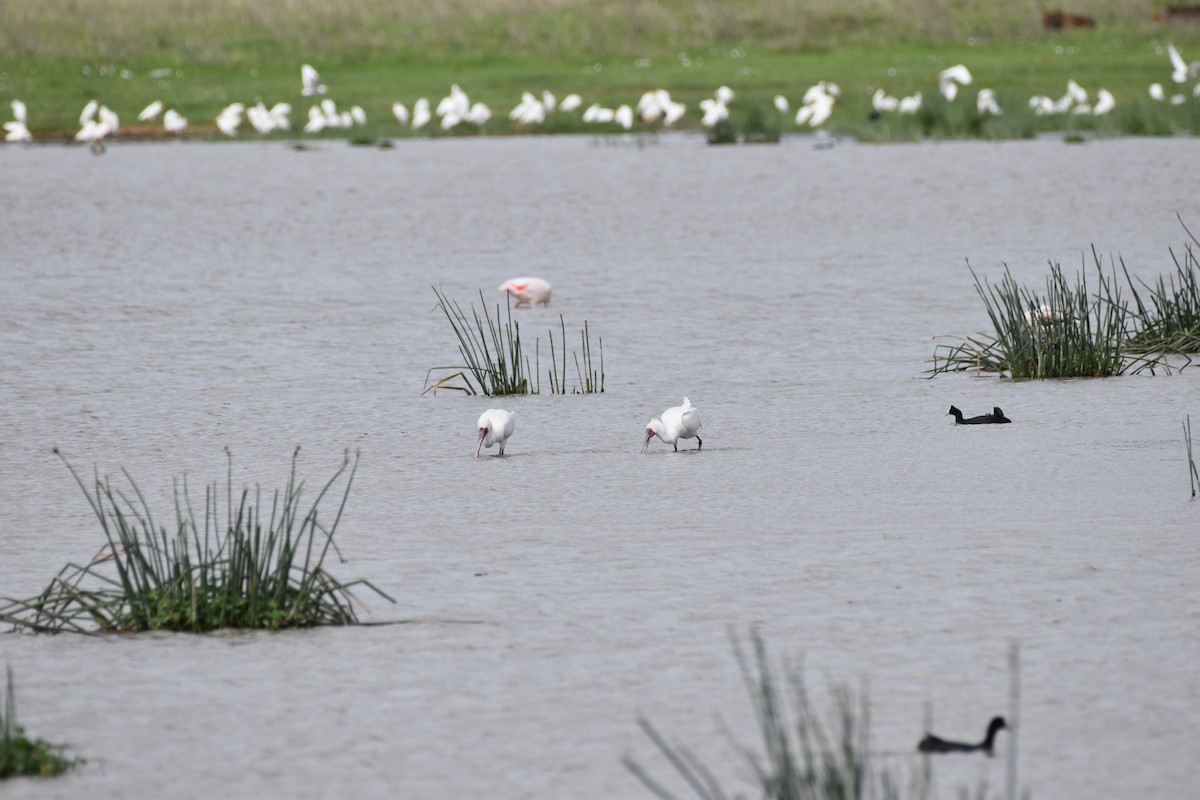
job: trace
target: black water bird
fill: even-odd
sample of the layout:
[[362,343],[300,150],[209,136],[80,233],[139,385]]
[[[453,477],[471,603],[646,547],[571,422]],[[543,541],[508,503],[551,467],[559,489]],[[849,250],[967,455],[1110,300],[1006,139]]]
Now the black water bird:
[[1008,423],[1012,422],[1003,413],[999,407],[994,407],[992,414],[981,415],[964,419],[962,412],[955,406],[952,405],[947,413],[955,417],[955,424],[987,424]]
[[995,737],[998,731],[1007,727],[1004,718],[997,716],[990,721],[984,740],[977,744],[973,744],[944,740],[932,734],[927,734],[918,745],[918,752],[926,753],[981,752],[992,757]]

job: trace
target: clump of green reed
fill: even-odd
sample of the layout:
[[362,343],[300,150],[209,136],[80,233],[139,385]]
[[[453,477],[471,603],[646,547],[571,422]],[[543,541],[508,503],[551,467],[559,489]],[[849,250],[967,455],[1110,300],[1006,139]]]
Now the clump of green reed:
[[[753,775],[758,796],[772,800],[860,800],[871,796],[892,800],[902,796],[899,780],[888,770],[874,766],[870,754],[869,702],[865,690],[856,701],[853,691],[844,686],[834,688],[834,718],[831,726],[825,723],[811,705],[801,666],[785,668],[786,688],[780,686],[771,668],[764,640],[757,631],[752,632],[754,655],[753,666],[735,638],[734,650],[762,736],[762,753],[744,745],[736,745]],[[696,796],[705,800],[723,800],[730,796],[713,774],[686,746],[671,743],[644,717],[638,724]],[[655,796],[668,800],[676,797],[629,756],[622,759],[623,765]],[[928,797],[928,782],[919,773],[911,779],[907,796],[919,798]]]
[[1105,276],[1101,258],[1093,247],[1097,288],[1094,293],[1089,290],[1086,273],[1082,268],[1072,285],[1064,275],[1060,264],[1052,263],[1044,295],[1016,283],[1006,265],[1003,280],[994,284],[985,283],[967,263],[994,330],[953,344],[940,344],[935,349],[931,374],[972,370],[1010,375],[1013,379],[1111,376],[1121,374],[1134,365],[1134,371],[1166,364],[1154,359],[1130,358],[1122,353],[1126,338],[1128,308],[1113,275]]
[[[465,365],[461,370],[427,387],[426,391],[436,388],[455,389],[473,395],[496,396],[533,393],[533,388],[528,377],[528,359],[522,352],[519,324],[513,322],[511,309],[506,300],[507,322],[502,324],[498,303],[494,320],[480,291],[483,318],[472,304],[470,318],[457,303],[451,300],[437,287],[433,287],[438,299],[438,307],[443,311],[454,330]],[[459,376],[466,384],[465,388],[448,385],[445,381]]]
[[[155,630],[205,632],[223,628],[275,629],[358,624],[352,587],[361,584],[393,603],[392,599],[364,579],[341,583],[324,568],[327,557],[337,550],[334,539],[359,461],[347,455],[337,472],[318,490],[307,509],[301,506],[306,484],[296,478],[297,448],[285,488],[274,491],[268,504],[258,487],[235,494],[232,477],[232,455],[228,455],[228,476],[224,493],[215,481],[206,487],[201,520],[193,506],[186,479],[174,481],[174,518],[171,525],[157,525],[142,492],[125,469],[126,488],[96,474],[90,489],[61,453],[55,450],[85,494],[108,542],[87,565],[67,564],[37,598],[0,601],[0,619],[21,629],[39,632],[131,632]],[[341,499],[331,519],[319,513],[322,502],[345,475]]]
[[716,122],[706,135],[706,140],[709,145],[721,145],[736,144],[738,141],[738,133],[733,123],[727,118]]
[[6,667],[6,687],[3,704],[0,708],[0,779],[21,776],[51,777],[62,773],[83,762],[83,759],[69,758],[64,755],[65,746],[52,744],[43,740],[29,738],[17,722],[14,680],[11,667]]
[[[569,392],[573,394],[589,394],[604,393],[603,347],[602,338],[599,339],[600,365],[598,370],[594,368],[588,323],[585,321],[581,336],[582,363],[579,350],[572,353],[578,382]],[[548,333],[551,349],[550,365],[547,372],[550,394],[568,394],[568,389],[566,383],[567,373],[565,322],[560,314],[560,346],[556,347],[554,330],[550,329]],[[559,357],[561,351],[561,373]],[[540,393],[540,380],[538,388]]]
[[[1185,243],[1182,261],[1172,249],[1171,254],[1176,270],[1166,281],[1160,275],[1153,287],[1140,279],[1136,282],[1147,292],[1144,298],[1122,261],[1122,267],[1134,299],[1134,332],[1126,345],[1131,352],[1200,353],[1200,262],[1191,244]],[[1200,244],[1185,225],[1185,229],[1195,245]]]
[[[454,331],[465,366],[436,367],[429,370],[423,393],[440,389],[489,396],[524,394],[541,394],[540,339],[535,339],[535,357],[532,369],[521,343],[519,323],[513,321],[511,307],[506,305],[507,323],[501,324],[498,304],[494,320],[484,304],[482,317],[472,304],[470,317],[459,306],[434,286],[441,307]],[[585,320],[581,338],[582,361],[579,352],[572,353],[579,383],[570,388],[570,393],[588,394],[604,392],[603,350],[600,338],[600,370],[594,369],[588,324]],[[554,330],[549,331],[551,353],[547,375],[551,394],[568,394],[567,355],[565,321],[560,314],[561,345],[556,346]],[[432,372],[446,370],[455,371],[430,383]]]

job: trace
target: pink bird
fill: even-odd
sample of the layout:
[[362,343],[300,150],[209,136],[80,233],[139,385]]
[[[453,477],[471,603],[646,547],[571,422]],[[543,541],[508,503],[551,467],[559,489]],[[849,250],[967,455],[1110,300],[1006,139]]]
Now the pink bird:
[[494,444],[499,444],[499,455],[503,457],[506,442],[513,432],[514,428],[514,412],[500,409],[489,409],[480,416],[477,422],[479,435],[476,455],[477,459],[484,447],[490,448]]
[[511,279],[500,285],[498,289],[512,295],[517,301],[514,306],[542,304],[548,306],[551,296],[551,284],[544,279],[533,277],[522,277]]
[[661,416],[651,419],[646,428],[646,436],[642,451],[646,453],[650,440],[656,436],[665,443],[672,444],[675,450],[678,451],[678,440],[683,439],[696,438],[698,442],[697,450],[701,449],[703,443],[698,433],[701,424],[696,410],[691,404],[689,399],[685,397],[681,406],[668,408]]

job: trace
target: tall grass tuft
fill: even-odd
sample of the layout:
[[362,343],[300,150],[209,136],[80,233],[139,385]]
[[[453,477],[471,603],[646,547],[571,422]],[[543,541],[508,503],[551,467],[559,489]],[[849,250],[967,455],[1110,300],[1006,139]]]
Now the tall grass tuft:
[[1161,275],[1153,286],[1138,280],[1146,294],[1145,300],[1122,262],[1122,267],[1133,296],[1136,309],[1133,313],[1135,330],[1128,343],[1131,352],[1200,353],[1200,262],[1191,245],[1200,246],[1200,241],[1183,225],[1193,243],[1185,243],[1182,261],[1172,250],[1171,255],[1175,265],[1175,273],[1165,281]]
[[465,393],[496,396],[532,393],[533,389],[528,378],[528,358],[523,356],[519,324],[513,322],[511,309],[506,300],[507,322],[502,324],[497,303],[495,319],[490,315],[481,290],[480,297],[483,316],[472,305],[469,317],[457,302],[450,300],[438,287],[433,287],[438,299],[438,305],[445,314],[459,342],[459,351],[464,361],[463,369],[427,387],[426,391],[437,388],[457,388],[445,383],[449,378],[460,377],[465,381]]
[[[225,491],[215,481],[206,487],[201,520],[193,505],[186,478],[174,482],[174,519],[172,525],[157,525],[142,492],[127,471],[122,470],[128,486],[121,486],[96,474],[90,489],[62,454],[55,450],[84,492],[108,542],[88,564],[65,566],[40,595],[27,600],[0,600],[0,619],[21,629],[39,632],[130,632],[158,630],[202,633],[222,628],[275,629],[358,624],[352,587],[361,584],[392,603],[393,599],[364,579],[344,583],[331,576],[324,566],[329,555],[337,552],[334,538],[359,461],[347,453],[339,470],[318,490],[307,509],[301,506],[306,484],[296,477],[299,448],[295,450],[286,486],[266,501],[259,488],[234,494],[230,453]],[[323,501],[345,475],[344,490],[331,520],[319,512]]]
[[1126,338],[1128,309],[1113,275],[1105,276],[1101,257],[1092,249],[1097,285],[1095,293],[1089,290],[1085,270],[1081,269],[1073,284],[1067,281],[1059,264],[1052,263],[1044,295],[1017,284],[1006,265],[1004,277],[999,283],[990,284],[981,279],[968,264],[978,293],[985,305],[993,330],[951,345],[943,344],[936,346],[931,374],[972,370],[1010,375],[1014,379],[1085,377],[1101,377],[1121,374],[1131,367],[1136,371],[1161,365],[1157,359],[1131,357],[1122,353]]
[[15,689],[11,667],[6,667],[6,686],[3,703],[0,707],[0,779],[19,776],[34,776],[49,777],[60,774],[82,762],[82,759],[70,759],[63,754],[65,746],[52,744],[39,739],[32,739],[26,736],[22,727],[17,723],[16,712]]
[[[801,667],[785,669],[786,690],[774,676],[761,635],[756,630],[752,634],[754,657],[753,665],[735,638],[734,649],[762,736],[762,753],[745,746],[737,746],[755,779],[757,795],[770,800],[859,800],[873,796],[891,800],[904,796],[898,780],[890,771],[876,767],[870,757],[869,703],[865,691],[857,698],[846,686],[834,688],[835,713],[832,725],[827,725],[811,705]],[[671,743],[644,717],[638,724],[695,795],[703,800],[723,800],[731,796],[706,766],[685,746]],[[652,794],[665,800],[676,797],[628,755],[621,762]],[[928,796],[928,784],[919,773],[912,778],[906,796],[923,798]]]
[[[494,396],[541,393],[540,339],[535,339],[535,357],[532,369],[521,341],[519,324],[513,321],[511,307],[507,307],[507,323],[501,323],[498,304],[494,320],[484,304],[482,317],[472,304],[470,316],[434,286],[440,307],[454,330],[465,365],[433,368],[428,373],[423,393],[440,389],[458,391],[471,395]],[[594,370],[589,328],[586,320],[581,335],[582,362],[578,351],[573,354],[578,383],[569,388],[565,321],[560,314],[560,338],[557,346],[553,329],[549,330],[550,358],[546,374],[551,394],[584,393],[602,393],[604,384],[602,338],[600,342],[600,369]],[[434,371],[451,371],[448,375],[430,383],[430,377]]]

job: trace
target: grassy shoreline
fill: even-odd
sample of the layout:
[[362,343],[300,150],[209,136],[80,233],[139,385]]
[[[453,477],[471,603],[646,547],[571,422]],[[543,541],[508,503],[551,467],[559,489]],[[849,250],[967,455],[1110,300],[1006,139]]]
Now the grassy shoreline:
[[[738,93],[730,108],[736,122],[756,107],[775,115],[783,132],[803,130],[770,105],[775,93],[789,97],[793,113],[807,87],[820,80],[836,81],[843,91],[826,129],[868,140],[907,140],[925,137],[1021,138],[1047,131],[1095,131],[1097,135],[1200,133],[1200,99],[1192,94],[1193,81],[1175,86],[1164,45],[1173,42],[1188,60],[1200,59],[1200,24],[1152,25],[1150,4],[1113,0],[1104,7],[1095,30],[1049,32],[1040,27],[1040,7],[1025,3],[969,12],[941,0],[745,3],[704,5],[673,0],[590,5],[578,0],[491,0],[424,5],[412,0],[364,0],[351,10],[320,0],[220,0],[210,3],[186,0],[166,11],[147,0],[97,0],[114,15],[76,9],[68,0],[0,0],[0,13],[9,22],[0,36],[0,116],[8,120],[7,100],[20,99],[29,106],[29,127],[36,140],[70,140],[84,104],[95,98],[119,113],[124,135],[157,135],[162,125],[136,125],[137,113],[156,99],[189,118],[188,137],[219,137],[213,120],[227,103],[292,103],[292,131],[274,138],[296,137],[314,98],[300,96],[299,67],[306,62],[316,66],[339,107],[363,106],[368,125],[320,135],[365,140],[408,136],[502,134],[522,132],[506,118],[524,91],[581,94],[586,105],[633,105],[647,89],[666,88],[689,109],[676,128],[700,130],[698,103],[724,83]],[[426,97],[435,105],[453,83],[492,108],[493,117],[483,128],[464,124],[448,135],[433,125],[414,133],[396,124],[390,105]],[[1032,95],[1061,96],[1072,78],[1094,94],[1103,87],[1115,95],[1118,107],[1106,117],[1034,116],[1027,105]],[[921,90],[927,113],[907,118],[892,113],[872,124],[870,95],[878,88],[899,97]],[[969,66],[976,78],[954,104],[945,103],[937,92],[937,72],[958,62]],[[611,132],[619,128],[584,124],[577,113],[551,115],[535,132]],[[975,90],[993,88],[1005,114],[984,119],[974,112]],[[1150,100],[1146,87],[1155,82],[1188,98],[1178,107]],[[238,138],[258,138],[247,125]]]

